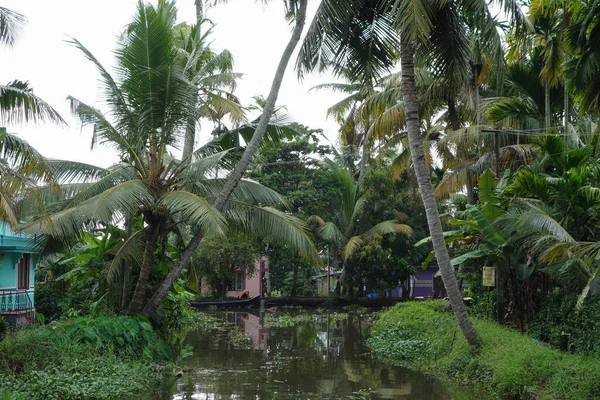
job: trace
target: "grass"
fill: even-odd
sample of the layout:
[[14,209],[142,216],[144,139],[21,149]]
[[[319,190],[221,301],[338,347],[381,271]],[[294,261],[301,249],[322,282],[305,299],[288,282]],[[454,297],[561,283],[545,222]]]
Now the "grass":
[[452,313],[446,311],[447,303],[439,301],[412,303],[401,303],[384,313],[375,326],[369,343],[378,356],[394,364],[417,370],[465,385],[473,385],[483,388],[493,397],[515,399],[594,399],[600,397],[600,363],[594,358],[564,353],[545,346],[522,334],[488,321],[474,319],[474,324],[482,340],[482,348],[474,355],[461,334]]

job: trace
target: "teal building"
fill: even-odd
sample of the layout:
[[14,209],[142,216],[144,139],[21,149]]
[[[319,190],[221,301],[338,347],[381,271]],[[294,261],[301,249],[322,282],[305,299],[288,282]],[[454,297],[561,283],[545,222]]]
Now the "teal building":
[[34,248],[32,236],[13,232],[8,224],[0,221],[0,317],[4,318],[14,327],[18,327],[34,320],[35,316],[34,289],[34,273],[39,257]]

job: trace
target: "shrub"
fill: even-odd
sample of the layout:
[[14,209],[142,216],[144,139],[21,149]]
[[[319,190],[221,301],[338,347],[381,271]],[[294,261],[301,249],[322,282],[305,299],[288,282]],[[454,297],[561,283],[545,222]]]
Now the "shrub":
[[[9,375],[0,376],[0,385],[6,392],[7,399],[94,399],[127,398],[140,393],[147,386],[152,375],[149,365],[139,362],[121,360],[113,355],[106,354],[82,359],[72,358],[65,358],[61,364],[55,365],[51,368],[33,370],[17,377]],[[3,399],[1,390],[0,399]]]
[[577,299],[577,294],[565,294],[560,292],[549,296],[543,301],[539,311],[535,316],[529,327],[529,334],[557,348],[587,355],[600,355],[600,318],[600,296],[595,296],[588,298],[579,312],[575,312],[575,306]]
[[64,313],[60,303],[61,295],[60,291],[53,287],[47,287],[41,284],[36,284],[35,289],[35,301],[36,311],[43,314],[48,322],[59,318]]
[[147,320],[143,318],[121,317],[102,317],[100,318],[78,318],[70,321],[54,322],[46,326],[32,325],[27,328],[8,335],[0,344],[0,387],[28,399],[45,399],[49,398],[72,399],[88,398],[93,399],[116,398],[124,398],[140,392],[147,384],[151,376],[151,360],[170,360],[172,356],[170,348],[158,337]]
[[8,323],[4,318],[0,317],[0,342],[1,342],[10,329],[10,325]]
[[577,399],[595,399],[600,393],[597,383],[600,370],[597,360],[563,353],[538,343],[531,338],[492,322],[474,319],[475,326],[482,339],[482,346],[477,354],[473,354],[458,328],[453,314],[445,311],[447,303],[441,301],[402,303],[384,313],[373,329],[373,334],[369,342],[377,355],[395,364],[419,370],[461,383],[477,385],[501,397],[525,399],[538,398]]

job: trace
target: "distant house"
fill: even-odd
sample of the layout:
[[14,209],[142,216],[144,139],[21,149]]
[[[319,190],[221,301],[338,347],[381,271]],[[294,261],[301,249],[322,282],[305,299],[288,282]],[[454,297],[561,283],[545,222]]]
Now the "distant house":
[[341,277],[342,269],[337,271],[331,271],[330,273],[326,273],[315,275],[311,277],[312,280],[316,285],[317,296],[327,297],[335,290],[336,280]]
[[35,318],[34,292],[34,272],[39,257],[33,248],[31,236],[13,232],[7,223],[0,222],[0,316],[7,320],[11,326],[16,327],[26,324]]
[[[226,293],[226,297],[237,297],[241,296],[244,290],[248,290],[250,298],[258,295],[263,296],[264,292],[263,281],[264,274],[269,272],[266,262],[266,256],[261,256],[257,261],[255,273],[250,275],[242,272],[237,272],[231,284]],[[212,293],[212,289],[206,285],[203,284],[201,288],[201,294],[204,296],[210,296]]]

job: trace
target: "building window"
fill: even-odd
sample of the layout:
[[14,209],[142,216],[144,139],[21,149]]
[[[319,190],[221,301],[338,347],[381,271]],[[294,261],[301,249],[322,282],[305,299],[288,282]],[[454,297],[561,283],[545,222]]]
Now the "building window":
[[243,274],[240,272],[235,272],[233,276],[232,280],[228,288],[228,290],[233,291],[239,291],[243,290]]
[[30,254],[23,254],[19,261],[17,266],[18,270],[17,274],[18,284],[18,289],[25,289],[25,290],[30,288],[30,267],[31,259]]

